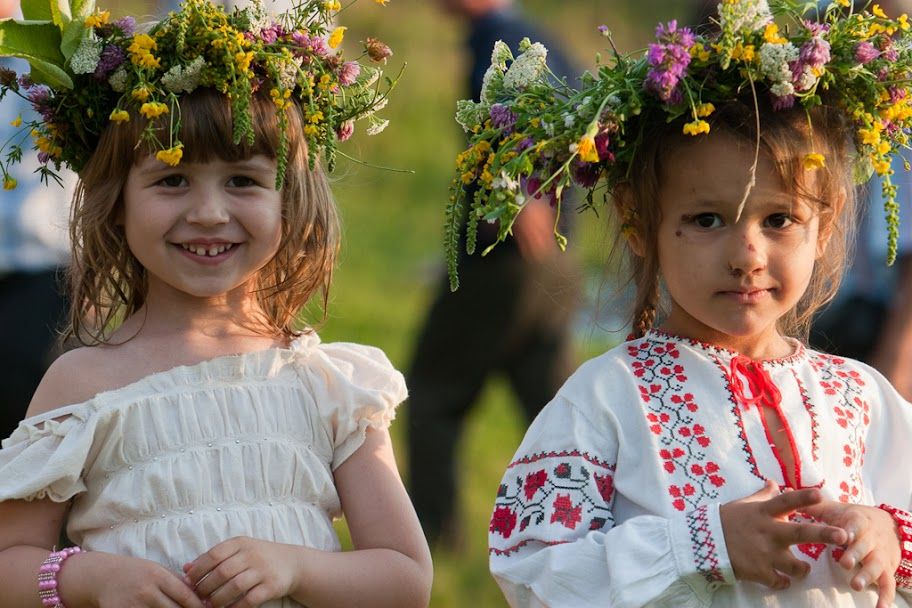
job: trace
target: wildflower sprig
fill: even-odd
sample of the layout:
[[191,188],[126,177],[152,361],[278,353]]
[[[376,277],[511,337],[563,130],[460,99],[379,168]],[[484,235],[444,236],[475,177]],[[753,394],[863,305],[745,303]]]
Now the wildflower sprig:
[[[275,105],[279,134],[277,188],[282,185],[287,159],[288,109],[294,101],[302,108],[311,166],[322,153],[331,171],[337,143],[351,137],[356,120],[369,119],[368,134],[379,131],[374,113],[383,107],[396,80],[382,77],[382,64],[392,53],[385,44],[369,37],[359,58],[344,60],[340,46],[346,28],[332,25],[339,12],[352,5],[322,0],[304,0],[279,17],[270,17],[260,3],[228,13],[208,0],[186,0],[179,9],[147,28],[139,28],[131,17],[112,21],[108,12],[95,9],[93,0],[72,1],[72,7],[54,0],[23,0],[24,21],[0,20],[0,33],[4,38],[2,54],[23,57],[29,61],[31,73],[19,76],[10,71],[0,72],[0,99],[10,91],[29,100],[41,118],[22,125],[24,135],[31,133],[44,177],[53,177],[62,164],[79,173],[90,158],[104,129],[137,120],[144,121],[139,143],[165,164],[179,165],[183,152],[180,134],[180,97],[204,86],[226,94],[231,104],[235,143],[252,142],[254,135],[250,105],[253,94],[267,93]],[[5,186],[15,185],[9,166],[18,162],[24,142],[23,136],[5,145],[0,167]]]
[[[670,22],[657,26],[655,42],[644,53],[626,56],[612,49],[608,60],[572,87],[553,78],[546,66],[546,48],[525,40],[516,58],[502,42],[495,46],[480,100],[458,102],[456,118],[469,135],[469,145],[457,158],[451,198],[447,207],[445,243],[452,288],[457,287],[456,262],[460,230],[466,226],[468,253],[474,251],[474,233],[479,221],[499,221],[498,241],[508,238],[514,221],[529,198],[546,198],[559,209],[566,188],[576,184],[588,192],[585,205],[590,207],[630,174],[632,159],[643,139],[643,125],[681,120],[683,134],[697,137],[712,130],[708,119],[719,106],[747,95],[768,96],[775,110],[826,104],[841,108],[854,126],[859,182],[876,173],[882,177],[891,261],[895,253],[898,224],[895,186],[891,183],[891,159],[908,147],[912,118],[912,35],[907,15],[890,20],[876,4],[855,12],[843,1],[818,10],[815,3],[787,0],[722,0],[713,30],[699,33]],[[812,151],[801,162],[808,172],[827,166],[823,155]],[[555,227],[555,236],[562,247],[566,241]],[[467,200],[468,185],[475,184],[474,196]],[[598,28],[611,41],[607,26]]]

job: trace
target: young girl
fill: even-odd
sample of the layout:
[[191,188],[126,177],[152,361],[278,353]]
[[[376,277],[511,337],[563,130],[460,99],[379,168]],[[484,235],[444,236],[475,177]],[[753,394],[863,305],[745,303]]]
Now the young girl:
[[[100,42],[93,66],[77,50],[69,61],[72,88],[60,77],[47,88],[4,74],[6,89],[24,89],[46,118],[37,135],[45,161],[64,161],[78,170],[82,183],[71,215],[74,250],[72,335],[95,345],[70,351],[53,365],[38,388],[26,418],[0,450],[0,604],[4,607],[79,607],[426,606],[432,570],[428,549],[398,474],[387,428],[406,393],[402,378],[379,349],[353,344],[322,344],[312,329],[295,330],[297,310],[318,290],[328,289],[338,237],[336,211],[316,153],[331,153],[332,138],[351,134],[351,119],[371,112],[385,95],[371,82],[378,69],[343,61],[334,48],[343,34],[324,31],[339,3],[305,2],[277,22],[252,9],[227,16],[205,0],[191,0],[147,34],[134,33],[129,19],[110,23],[105,12],[73,17],[85,20],[84,40]],[[343,554],[331,521],[344,512],[355,549]],[[81,547],[51,553],[65,524],[67,537]]]
[[[668,23],[643,63],[622,60],[589,79],[583,90],[550,94],[544,83],[509,74],[518,63],[529,73],[534,44],[510,65],[491,68],[489,99],[503,106],[490,115],[512,113],[507,137],[490,122],[475,140],[494,137],[496,158],[479,160],[494,177],[482,213],[493,216],[497,201],[524,196],[508,182],[537,181],[530,196],[570,179],[591,186],[603,176],[613,188],[631,255],[630,269],[637,291],[633,338],[580,367],[529,428],[499,487],[490,528],[490,568],[512,606],[908,606],[912,601],[912,481],[901,464],[911,456],[912,409],[874,369],[808,349],[801,343],[810,317],[837,287],[854,219],[850,135],[862,129],[857,152],[879,163],[901,142],[911,114],[903,72],[909,68],[908,51],[881,57],[895,48],[889,35],[907,30],[905,16],[895,23],[878,14],[845,18],[833,8],[821,23],[796,20],[786,40],[761,2],[720,3],[720,35],[707,41]],[[482,108],[462,106],[463,111],[487,121]],[[867,41],[876,57],[854,54]],[[667,311],[658,312],[662,292],[668,299]]]

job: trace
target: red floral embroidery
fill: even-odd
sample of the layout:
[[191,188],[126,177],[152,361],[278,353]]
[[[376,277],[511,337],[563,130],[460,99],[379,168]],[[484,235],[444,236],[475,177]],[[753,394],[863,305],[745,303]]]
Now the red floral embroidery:
[[536,471],[538,472],[528,474],[525,481],[524,490],[527,499],[530,500],[534,497],[535,493],[544,485],[547,479],[547,473],[543,470]]
[[510,537],[516,525],[517,517],[513,511],[505,507],[499,506],[495,508],[489,527],[489,532],[497,533],[506,538]]
[[613,477],[609,475],[600,475],[596,473],[594,477],[598,491],[602,498],[606,503],[610,503],[611,501],[614,489],[613,482]]
[[569,529],[574,529],[581,520],[581,515],[582,507],[578,505],[573,505],[569,494],[564,495],[558,494],[556,499],[553,504],[554,511],[551,516],[550,523],[559,522]]

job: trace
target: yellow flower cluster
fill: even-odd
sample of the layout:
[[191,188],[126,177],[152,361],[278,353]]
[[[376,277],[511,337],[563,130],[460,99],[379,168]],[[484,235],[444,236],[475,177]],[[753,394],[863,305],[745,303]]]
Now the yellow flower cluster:
[[116,109],[111,112],[109,117],[111,121],[117,123],[128,122],[130,119],[129,113],[127,111],[120,109]]
[[683,134],[694,136],[701,134],[710,132],[710,127],[709,123],[703,120],[697,120],[683,124]]
[[131,60],[133,64],[146,68],[156,68],[160,67],[160,61],[151,52],[157,49],[157,44],[153,38],[146,34],[142,33],[134,36],[131,44],[127,49],[131,56]]
[[160,102],[147,102],[142,104],[139,111],[144,116],[149,119],[152,119],[169,112],[168,106]]
[[110,11],[100,11],[87,17],[84,21],[85,26],[88,28],[97,28],[109,23],[110,17]]
[[819,153],[809,153],[804,156],[803,161],[804,170],[814,170],[825,167],[825,157]]
[[337,48],[341,44],[343,40],[345,31],[348,29],[344,26],[339,26],[334,29],[329,38],[327,42],[328,46],[333,49]]
[[282,92],[275,88],[270,89],[270,97],[278,109],[283,109],[289,106],[291,102],[290,99],[292,93],[291,89],[287,89]]
[[179,164],[182,157],[182,151],[183,145],[179,144],[168,149],[159,150],[156,154],[156,158],[169,166],[175,166]]

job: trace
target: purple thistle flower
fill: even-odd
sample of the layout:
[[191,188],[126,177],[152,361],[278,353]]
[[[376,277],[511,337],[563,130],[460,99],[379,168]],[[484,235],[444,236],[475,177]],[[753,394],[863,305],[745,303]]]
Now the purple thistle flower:
[[802,20],[802,22],[806,28],[810,31],[813,37],[818,37],[824,34],[829,33],[830,28],[830,24],[816,22],[808,20]]
[[815,37],[803,44],[800,50],[799,57],[799,61],[814,69],[821,67],[830,61],[830,44],[825,40],[819,37]]
[[263,29],[259,32],[259,37],[265,44],[270,44],[274,42],[280,37],[284,36],[285,32],[281,24],[277,22],[273,22],[270,26]]
[[880,53],[872,43],[868,41],[862,41],[857,44],[855,48],[855,58],[861,65],[866,64],[878,57]]
[[608,26],[603,24],[598,26],[597,29],[601,35],[607,37],[610,35],[610,31],[608,27]]
[[54,116],[54,109],[51,103],[51,92],[49,88],[43,85],[39,86],[37,85],[30,88],[26,96],[34,109],[37,112],[48,122],[53,122]]
[[325,57],[331,54],[331,50],[326,42],[323,38],[316,37],[309,40],[309,46],[311,51],[319,57]]
[[130,16],[126,16],[113,22],[113,25],[121,31],[124,36],[130,36],[134,34],[135,30],[136,23],[134,18]]
[[348,86],[355,83],[361,71],[361,65],[354,61],[348,61],[342,65],[339,71],[339,81],[342,86]]
[[516,115],[505,105],[497,103],[491,106],[490,115],[494,127],[497,128],[503,129],[508,132],[511,131],[516,122]]
[[38,152],[37,156],[39,163],[44,164],[46,165],[51,159],[50,155],[46,152]]
[[675,96],[676,90],[681,79],[684,75],[691,60],[690,51],[695,41],[693,33],[687,28],[678,30],[676,21],[672,20],[667,24],[659,24],[656,29],[656,36],[660,42],[650,44],[648,48],[647,60],[651,67],[646,77],[645,87],[658,95],[663,101],[674,103],[681,98],[679,90]]
[[106,78],[126,60],[126,56],[123,50],[118,45],[106,45],[103,49],[98,63],[95,70],[94,75],[97,79],[102,80]]

